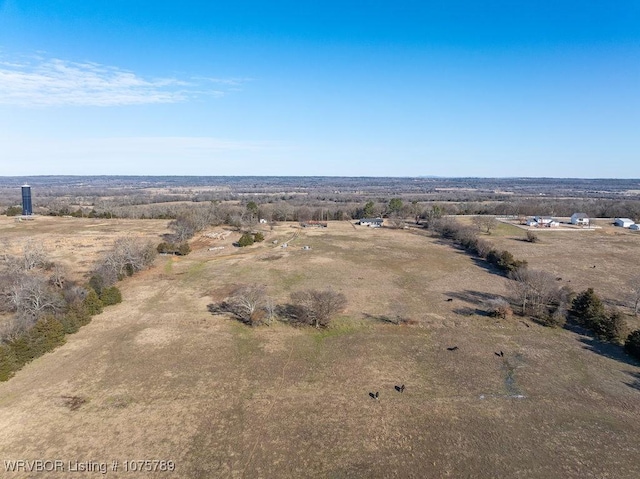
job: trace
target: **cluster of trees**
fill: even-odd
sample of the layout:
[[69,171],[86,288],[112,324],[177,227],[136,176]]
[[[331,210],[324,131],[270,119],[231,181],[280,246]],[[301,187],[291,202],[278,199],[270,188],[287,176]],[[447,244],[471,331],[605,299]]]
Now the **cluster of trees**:
[[165,254],[172,254],[181,256],[185,256],[191,252],[191,248],[187,241],[181,243],[161,242],[156,248],[158,253]]
[[42,246],[32,242],[26,243],[20,256],[5,256],[0,265],[0,309],[6,316],[0,326],[0,380],[7,380],[26,363],[64,343],[65,335],[74,333],[90,322],[91,317],[102,312],[104,306],[116,304],[122,301],[121,292],[115,285],[116,281],[149,266],[155,254],[153,246],[131,238],[124,238],[116,241],[112,250],[108,252],[98,264],[87,285],[81,285],[69,279],[66,269],[50,261]]
[[530,316],[549,326],[563,326],[566,321],[567,313],[573,294],[567,286],[561,286],[553,275],[545,271],[530,269],[525,267],[516,269],[509,276],[513,281],[512,293],[515,304],[519,305],[521,314]]
[[627,326],[621,313],[617,310],[606,311],[601,299],[597,296],[591,287],[579,294],[573,299],[570,314],[579,324],[593,332],[599,339],[612,342],[618,342],[625,337],[628,332]]
[[103,289],[113,286],[118,281],[123,279],[147,268],[152,264],[157,254],[157,250],[151,242],[142,240],[138,238],[128,236],[120,238],[115,241],[112,249],[103,255],[102,259],[98,262],[97,266],[92,273],[89,284],[99,295]]
[[252,233],[250,232],[245,232],[240,238],[237,243],[238,247],[244,247],[252,245],[257,242],[261,242],[264,241],[264,237],[263,233],[259,232]]
[[[625,349],[631,355],[640,359],[640,330],[634,331],[629,334],[629,329],[622,313],[616,308],[607,309],[598,295],[590,288],[576,295],[568,286],[559,286],[558,279],[548,272],[521,268],[510,275],[515,284],[512,289],[514,302],[520,306],[522,314],[535,318],[545,325],[550,326],[564,326],[568,319],[590,331],[599,339],[617,344],[625,340]],[[631,280],[632,306],[636,315],[640,296],[640,287],[638,283],[639,277]]]
[[297,326],[306,325],[318,328],[326,328],[334,317],[345,309],[347,302],[345,295],[329,289],[325,290],[310,289],[293,292],[290,296],[291,302],[283,305],[278,305],[267,295],[266,288],[261,285],[245,285],[237,288],[224,300],[218,303],[213,303],[208,306],[209,311],[215,314],[230,314],[240,321],[248,325],[254,326],[271,323],[277,319]]
[[29,242],[24,245],[22,255],[13,257],[6,256],[0,267],[0,307],[6,316],[0,327],[0,380],[7,380],[26,363],[64,343],[65,335],[75,333],[82,326],[88,323],[93,315],[101,312],[103,304],[114,304],[121,301],[119,290],[114,287],[105,291],[101,298],[90,288],[81,286],[69,279],[66,269],[50,261],[44,249],[36,243]]
[[17,216],[22,214],[22,207],[20,206],[9,206],[3,213],[4,215],[9,216]]

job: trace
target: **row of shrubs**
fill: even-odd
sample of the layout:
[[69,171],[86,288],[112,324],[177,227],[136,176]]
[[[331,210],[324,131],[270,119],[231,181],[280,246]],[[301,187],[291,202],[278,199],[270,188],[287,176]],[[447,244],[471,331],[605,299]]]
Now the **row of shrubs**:
[[31,328],[6,342],[0,344],[0,381],[6,381],[27,363],[65,343],[65,335],[76,333],[80,328],[91,321],[91,317],[102,312],[104,306],[116,304],[122,301],[121,293],[117,287],[113,286],[103,289],[99,296],[94,289],[89,289],[83,300],[68,304],[65,310],[59,314],[48,314],[40,318]]
[[452,241],[460,246],[470,253],[482,258],[499,269],[503,273],[507,274],[528,265],[525,260],[516,260],[510,252],[506,250],[500,251],[496,250],[491,243],[479,237],[476,228],[462,225],[452,218],[445,217],[433,219],[425,224],[428,229],[437,233],[442,237]]

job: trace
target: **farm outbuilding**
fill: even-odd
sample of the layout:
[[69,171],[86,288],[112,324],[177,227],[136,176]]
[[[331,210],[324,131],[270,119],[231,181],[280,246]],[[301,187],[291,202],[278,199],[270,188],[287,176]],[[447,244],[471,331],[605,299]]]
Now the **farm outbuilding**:
[[589,216],[585,213],[574,213],[571,217],[570,222],[574,225],[589,225],[590,221]]
[[630,226],[629,229],[635,231],[640,231],[640,224],[634,224]]
[[623,227],[624,228],[628,228],[634,224],[634,221],[628,218],[615,218],[614,223],[615,226]]

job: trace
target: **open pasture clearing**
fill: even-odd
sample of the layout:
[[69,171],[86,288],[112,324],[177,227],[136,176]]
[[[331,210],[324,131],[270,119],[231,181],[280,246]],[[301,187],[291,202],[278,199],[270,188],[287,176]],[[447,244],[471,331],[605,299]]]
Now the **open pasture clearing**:
[[[541,228],[534,231],[540,240],[536,244],[525,241],[526,232],[509,225],[501,224],[497,232],[490,235],[481,235],[500,249],[507,249],[518,259],[526,259],[531,268],[545,270],[560,278],[559,282],[567,285],[577,292],[593,287],[597,294],[610,306],[621,306],[624,313],[629,313],[628,283],[631,278],[640,274],[637,267],[640,262],[640,234],[618,227],[612,226],[603,221],[595,221],[599,228],[589,231],[556,231],[552,228]],[[634,323],[635,327],[640,327],[640,323]]]
[[[266,242],[241,250],[210,252],[204,243],[188,257],[159,257],[155,268],[120,283],[125,302],[107,309],[57,350],[34,361],[0,387],[0,445],[4,458],[81,460],[172,459],[178,467],[174,473],[155,473],[149,477],[570,477],[639,478],[640,368],[621,357],[606,357],[606,347],[571,332],[546,328],[516,319],[498,321],[474,312],[484,298],[508,294],[506,280],[480,267],[468,256],[435,239],[405,231],[353,227],[347,223],[331,223],[326,230],[299,230],[289,223],[265,230]],[[282,324],[253,329],[207,312],[206,305],[221,298],[230,284],[264,283],[276,300],[285,301],[294,289],[331,286],[349,297],[349,307],[330,330],[294,329]],[[413,327],[394,326],[383,319],[399,312],[417,322]],[[87,401],[73,411],[63,397],[80,397]],[[294,237],[286,249],[270,242]],[[96,473],[76,474],[72,477],[96,477]],[[107,477],[128,477],[122,470]],[[380,391],[377,402],[367,393]],[[405,383],[404,394],[393,388]]]
[[116,239],[127,235],[146,239],[158,244],[162,239],[162,234],[167,233],[167,220],[94,219],[85,218],[34,216],[32,220],[18,221],[16,217],[0,216],[0,245],[3,254],[19,255],[26,243],[31,242],[42,247],[53,262],[64,265],[75,279],[82,280],[84,275],[92,268],[104,252],[110,250]]

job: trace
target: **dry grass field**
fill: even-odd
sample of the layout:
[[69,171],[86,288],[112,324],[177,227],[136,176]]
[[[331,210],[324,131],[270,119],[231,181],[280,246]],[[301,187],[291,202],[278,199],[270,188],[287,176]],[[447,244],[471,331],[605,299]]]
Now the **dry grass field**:
[[[264,229],[266,242],[243,249],[232,248],[238,232],[221,241],[202,236],[194,239],[194,252],[186,257],[159,257],[154,268],[120,283],[124,302],[106,309],[59,348],[29,364],[7,383],[0,383],[0,448],[3,460],[42,459],[108,463],[107,477],[128,477],[123,460],[173,460],[177,468],[172,472],[137,473],[137,477],[213,478],[230,477],[566,478],[640,478],[640,368],[617,350],[570,331],[546,328],[521,319],[499,320],[482,315],[482,300],[508,294],[508,282],[452,247],[417,232],[364,228],[333,222],[325,229],[301,229],[290,223]],[[233,284],[261,283],[279,303],[296,289],[332,287],[349,297],[349,307],[328,330],[295,329],[283,324],[253,329],[207,311],[207,304],[222,298]],[[159,241],[167,222],[45,218],[26,224],[0,220],[0,233],[13,249],[18,238],[35,238],[52,247],[52,256],[86,271],[88,261],[118,235],[135,234]],[[506,233],[491,238],[536,265],[559,269],[562,257],[571,258],[571,246],[553,254],[551,235],[535,246],[515,240]],[[625,252],[608,258],[604,250],[585,266],[557,273],[579,285],[591,265],[602,269],[594,288],[605,291],[609,287],[603,274],[625,258]],[[625,236],[584,234],[566,237],[596,251],[609,238],[609,251],[632,250]],[[391,324],[384,319],[399,313],[413,320],[411,327]],[[101,477],[99,472],[48,474],[52,477]],[[46,477],[42,473],[4,473],[3,477]],[[70,407],[69,396],[85,400],[78,408]],[[118,471],[112,471],[113,460],[120,460]],[[393,387],[405,383],[403,394]],[[379,390],[379,400],[368,397]]]

